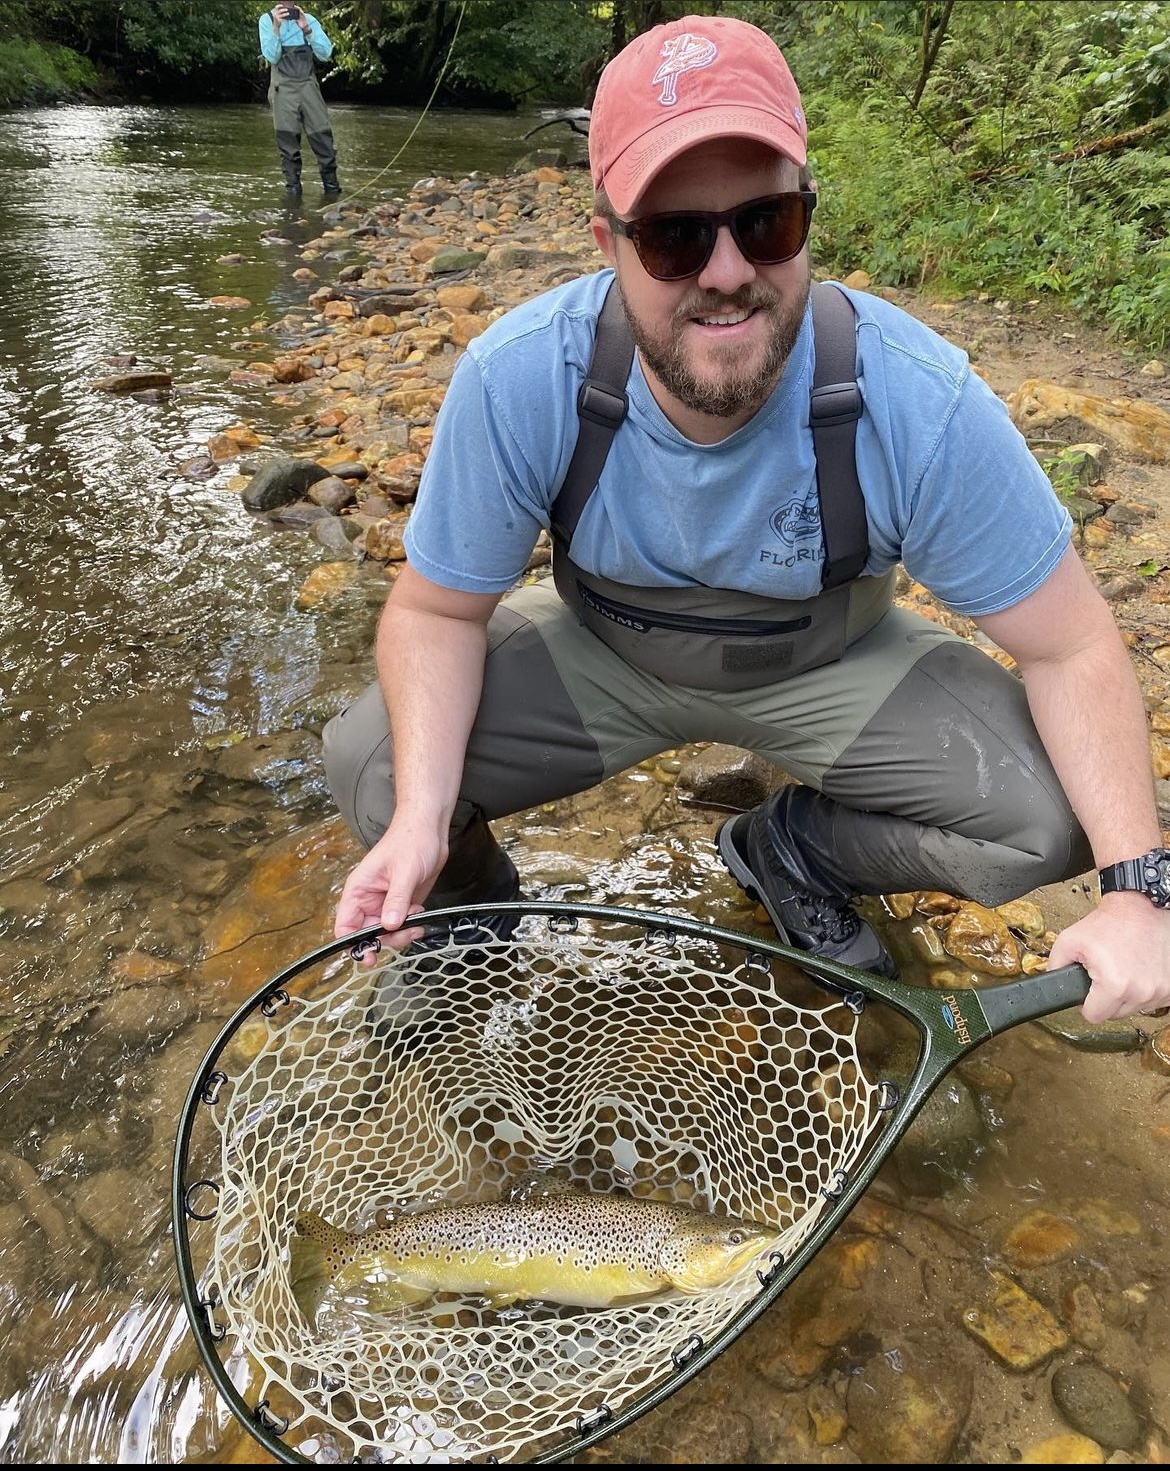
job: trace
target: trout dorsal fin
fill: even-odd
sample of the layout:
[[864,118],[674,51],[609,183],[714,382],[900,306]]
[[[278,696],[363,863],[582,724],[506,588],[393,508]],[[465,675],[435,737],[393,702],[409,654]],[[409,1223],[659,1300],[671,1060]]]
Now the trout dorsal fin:
[[582,1193],[581,1188],[573,1181],[545,1170],[533,1169],[519,1175],[509,1182],[502,1193],[502,1199],[509,1203],[521,1203],[533,1200]]

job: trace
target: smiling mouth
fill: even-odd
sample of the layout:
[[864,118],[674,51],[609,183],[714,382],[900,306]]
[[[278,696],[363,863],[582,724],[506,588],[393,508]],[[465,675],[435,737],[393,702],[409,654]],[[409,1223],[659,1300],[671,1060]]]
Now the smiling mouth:
[[692,320],[698,325],[719,327],[737,325],[754,315],[755,308],[727,311],[694,317]]

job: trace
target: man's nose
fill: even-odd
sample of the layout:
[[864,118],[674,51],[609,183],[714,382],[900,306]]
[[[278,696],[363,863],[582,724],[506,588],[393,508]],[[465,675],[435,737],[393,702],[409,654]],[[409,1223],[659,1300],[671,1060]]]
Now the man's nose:
[[719,225],[715,246],[710,259],[697,278],[697,284],[705,289],[716,290],[729,294],[756,278],[756,268],[740,251],[731,234],[729,225]]

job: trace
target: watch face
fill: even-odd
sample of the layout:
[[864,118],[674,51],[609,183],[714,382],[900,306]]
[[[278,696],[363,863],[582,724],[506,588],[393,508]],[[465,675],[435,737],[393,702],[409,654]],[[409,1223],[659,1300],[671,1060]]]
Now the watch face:
[[1142,872],[1146,891],[1151,900],[1160,907],[1170,907],[1170,851],[1163,849],[1150,852],[1142,861]]

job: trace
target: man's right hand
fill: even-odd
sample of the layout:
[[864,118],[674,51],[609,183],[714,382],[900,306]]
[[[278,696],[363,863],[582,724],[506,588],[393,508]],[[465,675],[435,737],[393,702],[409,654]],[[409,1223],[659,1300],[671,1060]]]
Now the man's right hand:
[[[441,839],[435,832],[396,818],[389,829],[347,876],[336,911],[335,935],[340,938],[374,925],[383,926],[383,943],[400,949],[423,934],[421,927],[405,925],[408,918],[422,913],[423,903],[448,855],[445,831]],[[373,964],[374,955],[363,957],[366,963]]]

